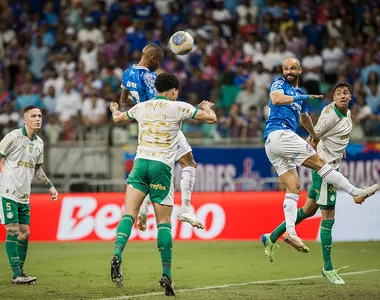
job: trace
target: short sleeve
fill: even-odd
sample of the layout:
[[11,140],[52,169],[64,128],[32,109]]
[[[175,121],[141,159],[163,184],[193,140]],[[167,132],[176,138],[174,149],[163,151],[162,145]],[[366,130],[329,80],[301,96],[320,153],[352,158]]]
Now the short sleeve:
[[42,144],[42,148],[41,146],[42,151],[37,155],[36,164],[38,165],[42,165],[44,161],[43,156],[43,142]]
[[2,157],[6,157],[15,147],[16,137],[14,134],[10,133],[9,133],[5,135],[5,137],[1,140],[0,145],[0,156]]
[[154,85],[157,76],[155,73],[151,72],[152,73],[146,72],[143,77],[143,82],[145,90],[146,96],[147,94],[148,99],[151,99],[157,96],[158,94],[158,93]]
[[331,114],[332,108],[328,104],[322,111],[317,123],[314,128],[319,138],[321,138],[329,131],[333,128],[335,123],[331,116]]
[[270,94],[274,93],[275,92],[279,92],[284,94],[285,93],[284,90],[285,89],[284,87],[285,81],[282,79],[280,78],[273,81],[270,87]]
[[197,113],[198,109],[191,105],[187,103],[183,102],[176,102],[178,106],[177,107],[177,116],[179,120],[182,120],[191,118],[193,119]]
[[134,106],[126,112],[127,115],[129,119],[136,119],[138,110],[139,109],[139,105],[138,104]]

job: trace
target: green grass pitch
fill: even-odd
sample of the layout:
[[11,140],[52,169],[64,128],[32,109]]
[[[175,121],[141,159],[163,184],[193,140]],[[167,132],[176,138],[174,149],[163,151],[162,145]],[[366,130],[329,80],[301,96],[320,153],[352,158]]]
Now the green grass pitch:
[[[342,277],[347,285],[336,286],[329,283],[325,278],[319,277],[322,268],[321,245],[316,242],[308,242],[311,252],[307,254],[300,253],[284,243],[280,243],[281,248],[276,249],[275,260],[272,264],[266,259],[261,242],[240,242],[216,241],[212,242],[174,242],[173,263],[173,278],[176,283],[177,299],[297,299],[380,299],[380,242],[342,243],[335,243],[333,247],[333,262],[336,269],[350,264],[350,267],[341,271]],[[158,284],[161,270],[159,253],[154,242],[132,242],[125,248],[123,264],[124,288],[116,288],[111,281],[109,274],[113,246],[112,242],[88,243],[30,243],[25,272],[38,278],[37,284],[30,286],[14,286],[10,284],[11,272],[3,245],[0,248],[0,299],[106,299],[164,299],[163,290]],[[372,272],[348,275],[343,274],[370,270],[378,270]],[[280,280],[310,276],[316,277],[287,281]],[[220,286],[241,283],[235,286]],[[199,289],[203,287],[214,287],[209,289]]]

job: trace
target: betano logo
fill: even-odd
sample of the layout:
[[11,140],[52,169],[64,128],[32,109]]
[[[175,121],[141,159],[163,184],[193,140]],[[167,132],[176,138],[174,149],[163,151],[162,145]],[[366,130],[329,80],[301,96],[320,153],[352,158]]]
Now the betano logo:
[[152,184],[151,182],[150,187],[155,190],[160,190],[164,191],[166,190],[166,186],[164,186],[158,183],[159,184]]
[[35,168],[35,164],[31,161],[29,162],[21,161],[21,160],[17,162],[17,165],[22,167],[34,169]]

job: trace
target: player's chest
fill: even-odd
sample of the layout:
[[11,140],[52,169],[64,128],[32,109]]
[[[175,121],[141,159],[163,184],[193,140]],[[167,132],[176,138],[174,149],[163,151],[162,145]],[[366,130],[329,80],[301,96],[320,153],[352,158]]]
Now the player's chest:
[[36,162],[38,156],[40,156],[42,152],[42,148],[40,144],[34,141],[30,141],[29,139],[24,139],[19,143],[18,147],[14,153],[14,158],[16,162],[17,159],[18,164],[21,164],[29,162]]
[[352,129],[352,122],[351,118],[342,118],[336,123],[333,130],[335,131],[334,136],[341,140],[348,140],[349,138],[350,133]]

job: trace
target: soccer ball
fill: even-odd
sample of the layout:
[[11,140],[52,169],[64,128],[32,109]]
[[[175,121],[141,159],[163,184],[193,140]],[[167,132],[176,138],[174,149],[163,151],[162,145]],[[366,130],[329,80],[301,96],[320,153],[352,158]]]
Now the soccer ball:
[[183,31],[176,31],[171,37],[169,41],[169,46],[172,52],[178,55],[185,55],[189,53],[192,49],[194,44],[194,40],[192,36],[187,32]]

